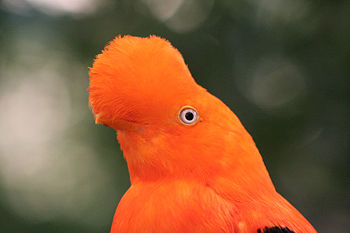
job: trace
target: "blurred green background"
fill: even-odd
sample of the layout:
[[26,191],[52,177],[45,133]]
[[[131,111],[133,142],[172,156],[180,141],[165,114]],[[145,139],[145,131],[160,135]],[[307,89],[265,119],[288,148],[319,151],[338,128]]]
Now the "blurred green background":
[[350,1],[300,0],[100,0],[0,0],[0,233],[18,233],[109,232],[114,212],[118,202],[129,185],[127,167],[121,153],[113,130],[102,126],[96,126],[88,105],[88,68],[107,42],[119,34],[146,36],[153,34],[167,38],[181,51],[195,79],[212,93],[219,97],[236,113],[255,140],[278,191],[300,210],[321,233],[349,232],[350,226],[350,107]]

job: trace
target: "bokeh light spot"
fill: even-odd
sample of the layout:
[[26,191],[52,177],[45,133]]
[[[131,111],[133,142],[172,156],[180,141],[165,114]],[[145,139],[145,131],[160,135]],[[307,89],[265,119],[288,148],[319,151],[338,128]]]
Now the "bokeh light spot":
[[267,111],[279,108],[294,101],[305,94],[306,87],[304,77],[298,67],[290,62],[280,57],[271,58],[266,58],[257,63],[250,74],[246,77],[238,79],[238,85],[243,95],[263,109],[267,110]]

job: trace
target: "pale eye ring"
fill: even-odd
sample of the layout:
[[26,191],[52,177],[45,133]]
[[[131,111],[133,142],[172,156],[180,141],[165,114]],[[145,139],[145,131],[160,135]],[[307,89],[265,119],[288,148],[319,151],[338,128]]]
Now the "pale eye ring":
[[197,111],[193,108],[189,106],[186,106],[182,108],[179,113],[179,118],[182,123],[186,125],[192,125],[197,122],[198,118],[198,116]]

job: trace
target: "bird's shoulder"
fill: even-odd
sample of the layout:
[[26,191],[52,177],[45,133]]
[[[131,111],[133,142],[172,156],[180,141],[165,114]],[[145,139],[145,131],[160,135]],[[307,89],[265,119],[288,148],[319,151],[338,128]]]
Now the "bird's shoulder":
[[234,221],[236,226],[237,232],[241,233],[294,233],[298,232],[311,233],[316,233],[316,231],[308,221],[301,215],[299,211],[284,198],[274,189],[256,189],[252,188],[243,190],[233,184],[226,178],[224,179],[217,179],[215,183],[212,185],[212,189],[220,196],[234,205],[237,211]]

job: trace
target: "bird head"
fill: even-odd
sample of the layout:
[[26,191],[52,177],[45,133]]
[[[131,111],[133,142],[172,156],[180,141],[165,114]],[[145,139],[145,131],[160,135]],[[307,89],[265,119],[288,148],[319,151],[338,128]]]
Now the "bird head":
[[[250,172],[262,173],[266,176],[265,168],[253,141],[233,112],[223,103],[196,83],[178,50],[173,47],[167,40],[154,36],[143,38],[128,36],[118,36],[106,46],[102,53],[98,55],[90,71],[89,102],[97,123],[104,124],[117,130],[118,139],[128,164],[131,181],[169,177],[191,177],[207,182],[206,178],[215,176],[222,172],[248,174]],[[242,169],[249,165],[254,166],[247,170]]]

